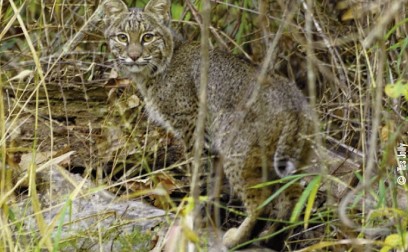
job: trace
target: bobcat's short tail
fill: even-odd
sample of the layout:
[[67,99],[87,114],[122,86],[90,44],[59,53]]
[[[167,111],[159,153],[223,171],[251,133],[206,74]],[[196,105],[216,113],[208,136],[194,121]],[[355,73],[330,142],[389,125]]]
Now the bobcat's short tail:
[[281,178],[292,174],[296,172],[300,163],[302,157],[306,156],[304,152],[307,152],[309,143],[305,137],[310,131],[310,126],[304,118],[298,118],[303,116],[301,115],[292,115],[288,121],[288,125],[285,125],[282,130],[280,137],[278,141],[277,148],[273,158],[274,162],[273,163],[274,169],[277,175]]
[[293,161],[288,158],[276,157],[276,155],[275,154],[274,164],[274,168],[277,175],[281,178],[285,177],[296,172],[297,168],[297,164]]

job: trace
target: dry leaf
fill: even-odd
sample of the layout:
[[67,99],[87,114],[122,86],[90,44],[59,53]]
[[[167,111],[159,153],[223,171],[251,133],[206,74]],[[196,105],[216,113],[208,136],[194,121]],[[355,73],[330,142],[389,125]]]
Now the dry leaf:
[[28,77],[32,77],[34,73],[34,71],[32,70],[26,70],[28,69],[21,71],[20,73],[10,79],[10,81],[19,80],[21,81]]
[[119,75],[116,70],[112,68],[112,69],[109,75],[109,79],[117,79]]
[[138,96],[137,95],[134,95],[130,96],[127,100],[127,104],[129,108],[134,108],[139,106],[140,104],[140,100]]

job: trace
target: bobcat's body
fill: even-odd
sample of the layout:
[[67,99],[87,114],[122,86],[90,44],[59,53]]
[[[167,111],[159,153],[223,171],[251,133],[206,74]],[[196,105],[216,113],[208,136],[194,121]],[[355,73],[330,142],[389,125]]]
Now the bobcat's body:
[[[294,84],[279,76],[269,75],[261,85],[255,100],[248,108],[247,104],[257,85],[257,69],[246,61],[229,54],[213,49],[210,53],[207,93],[208,112],[206,124],[206,139],[211,148],[223,161],[224,170],[234,191],[242,200],[247,210],[248,216],[238,229],[230,229],[224,237],[224,245],[231,247],[247,240],[256,221],[262,211],[256,208],[272,193],[270,189],[250,189],[250,187],[273,177],[281,177],[292,173],[308,152],[309,144],[304,137],[312,133],[310,110],[303,95]],[[150,118],[156,121],[173,132],[184,141],[187,150],[191,150],[198,113],[198,97],[200,78],[200,45],[196,43],[190,44],[181,44],[168,27],[170,20],[169,10],[170,6],[167,0],[151,0],[144,9],[129,9],[119,0],[106,0],[104,4],[107,27],[105,34],[112,52],[118,61],[118,67],[134,80],[145,101]],[[266,171],[261,168],[266,166]]]

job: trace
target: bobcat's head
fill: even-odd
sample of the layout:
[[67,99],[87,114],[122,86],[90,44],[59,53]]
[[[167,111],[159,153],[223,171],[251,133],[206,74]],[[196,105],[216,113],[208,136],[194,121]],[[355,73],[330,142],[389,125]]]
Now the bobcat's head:
[[145,77],[152,77],[163,71],[169,63],[172,56],[173,48],[173,39],[171,31],[169,28],[170,20],[170,5],[169,0],[150,0],[144,9],[132,8],[130,10],[122,0],[107,0],[102,3],[105,23],[106,23],[105,36],[111,51],[120,67],[133,74],[139,74]]

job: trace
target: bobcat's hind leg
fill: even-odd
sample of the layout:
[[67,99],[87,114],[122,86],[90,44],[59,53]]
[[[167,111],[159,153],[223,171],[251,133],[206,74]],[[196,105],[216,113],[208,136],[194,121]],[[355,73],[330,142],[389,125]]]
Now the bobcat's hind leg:
[[223,243],[226,247],[231,248],[249,240],[251,237],[252,232],[258,218],[262,213],[264,209],[258,209],[258,206],[266,199],[267,189],[252,189],[251,187],[261,182],[261,178],[257,177],[252,177],[252,175],[260,175],[250,169],[252,168],[245,167],[245,161],[235,158],[232,160],[226,160],[224,166],[225,173],[234,191],[241,199],[245,207],[247,216],[238,228],[230,228],[225,234],[223,238]]
[[290,229],[284,232],[280,232],[272,237],[270,236],[278,231],[280,231],[283,227],[287,226],[286,222],[289,221],[290,217],[295,206],[298,201],[300,196],[304,190],[304,187],[299,183],[295,183],[288,188],[277,197],[273,202],[269,213],[269,218],[284,221],[282,222],[279,221],[275,222],[268,222],[263,231],[259,235],[260,238],[266,238],[261,241],[261,244],[267,247],[278,251],[282,250],[285,242],[293,231],[293,229]]
[[249,214],[245,219],[238,228],[232,228],[230,229],[224,234],[223,239],[223,243],[227,248],[231,248],[240,244],[246,241],[250,238],[250,235],[255,224],[258,216],[257,215],[253,215]]

